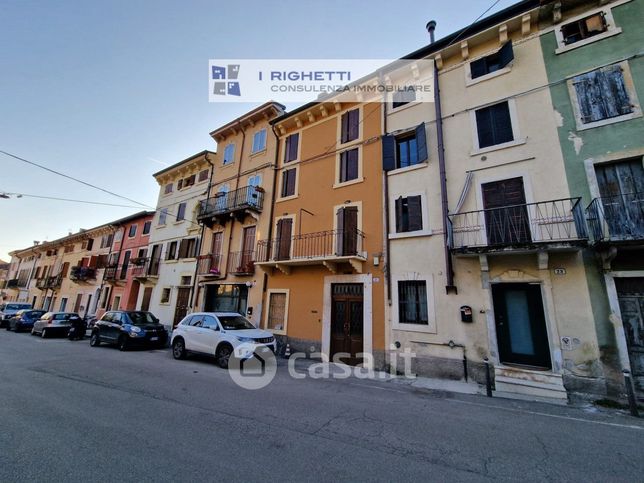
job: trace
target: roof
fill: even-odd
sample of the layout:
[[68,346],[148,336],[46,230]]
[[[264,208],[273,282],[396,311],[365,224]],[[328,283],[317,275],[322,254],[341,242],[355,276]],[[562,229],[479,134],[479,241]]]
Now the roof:
[[155,211],[141,211],[139,212],[128,216],[114,221],[107,224],[112,225],[121,225],[128,222],[136,219],[145,217],[150,216],[155,214]]
[[179,167],[183,164],[193,160],[199,157],[204,156],[208,154],[215,155],[216,153],[212,151],[208,150],[204,150],[191,156],[170,166],[159,171],[153,174],[154,177],[156,177]]
[[209,133],[211,137],[213,137],[220,133],[221,133],[243,121],[256,115],[269,108],[275,109],[278,113],[286,110],[285,106],[275,101],[271,100],[259,106],[218,128]]
[[[449,46],[457,40],[467,38],[487,30],[496,25],[502,22],[539,7],[540,5],[550,3],[550,0],[523,0],[452,33],[400,58],[400,60],[404,60],[423,59]],[[305,104],[278,117],[272,120],[271,125],[281,121],[321,103],[325,100],[316,100]],[[386,70],[387,66],[383,66],[380,70]]]

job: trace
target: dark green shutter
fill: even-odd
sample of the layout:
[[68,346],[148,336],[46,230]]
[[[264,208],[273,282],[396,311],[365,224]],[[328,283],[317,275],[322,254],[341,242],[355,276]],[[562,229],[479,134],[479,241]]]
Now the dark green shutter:
[[418,162],[421,163],[427,161],[428,157],[428,151],[426,137],[425,123],[424,122],[417,126],[415,130],[417,149],[418,158]]
[[482,58],[477,60],[470,63],[471,77],[473,79],[480,77],[488,73],[486,58]]
[[382,137],[382,149],[383,157],[382,161],[383,165],[383,170],[387,172],[396,169],[395,150],[395,140],[394,135],[388,134]]
[[403,214],[403,199],[404,198],[400,197],[395,200],[395,215],[396,233],[400,233],[405,231],[403,220],[404,215]]
[[423,229],[422,223],[421,196],[411,196],[407,198],[408,220],[408,231],[416,231]]
[[502,47],[498,53],[499,59],[499,69],[504,68],[512,62],[514,58],[513,50],[512,41],[507,41]]

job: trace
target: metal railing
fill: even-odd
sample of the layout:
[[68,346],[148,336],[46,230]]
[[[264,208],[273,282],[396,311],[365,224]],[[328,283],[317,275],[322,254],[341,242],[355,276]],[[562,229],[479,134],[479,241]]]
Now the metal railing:
[[588,236],[582,211],[581,198],[568,198],[534,203],[523,204],[448,215],[448,229],[449,245],[451,249],[461,250],[471,248],[524,246],[536,244],[586,241]]
[[212,254],[207,254],[198,256],[198,274],[203,275],[217,276],[221,275],[221,269],[220,265],[221,261],[221,254],[214,254],[210,253]]
[[75,281],[83,281],[92,280],[96,278],[96,269],[89,267],[79,266],[71,267],[70,274],[70,280]]
[[264,191],[260,188],[253,186],[246,186],[230,192],[224,193],[218,193],[212,197],[200,202],[199,211],[199,218],[204,218],[233,212],[245,209],[252,209],[261,213],[263,207],[264,195]]
[[138,257],[131,260],[129,267],[131,271],[132,276],[136,278],[146,278],[149,276],[156,276],[158,275],[160,259],[158,258],[153,259],[150,257]]
[[327,258],[349,256],[361,256],[363,252],[364,232],[357,230],[333,230],[297,235],[287,238],[275,238],[271,240],[262,240],[258,242],[258,262]]
[[62,274],[54,276],[43,277],[36,280],[36,287],[40,289],[48,289],[57,288],[61,286],[62,282]]
[[104,275],[104,280],[109,281],[115,281],[117,277],[118,270],[118,266],[108,266],[105,268]]
[[256,251],[241,251],[239,252],[231,252],[228,256],[228,272],[237,275],[246,275],[254,273],[254,264],[256,260]]
[[631,193],[593,199],[586,209],[586,214],[590,233],[594,242],[644,240],[644,193]]

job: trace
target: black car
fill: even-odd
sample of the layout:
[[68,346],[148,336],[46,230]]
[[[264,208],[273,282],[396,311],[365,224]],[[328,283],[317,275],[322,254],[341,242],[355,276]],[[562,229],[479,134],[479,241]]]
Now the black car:
[[165,328],[152,313],[143,311],[108,311],[93,326],[89,343],[93,348],[104,342],[116,345],[122,351],[134,346],[165,347],[168,339],[168,334]]
[[38,310],[24,309],[19,311],[10,319],[6,328],[8,330],[13,330],[17,333],[26,330],[30,331],[33,327],[35,322],[41,318],[46,312],[45,310]]

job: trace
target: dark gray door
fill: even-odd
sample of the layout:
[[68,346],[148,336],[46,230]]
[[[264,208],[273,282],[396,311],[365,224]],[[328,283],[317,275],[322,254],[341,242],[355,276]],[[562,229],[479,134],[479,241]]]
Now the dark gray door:
[[626,338],[633,379],[639,398],[644,399],[644,278],[616,278],[615,283],[617,289],[622,321]]

